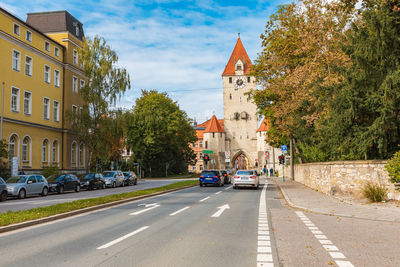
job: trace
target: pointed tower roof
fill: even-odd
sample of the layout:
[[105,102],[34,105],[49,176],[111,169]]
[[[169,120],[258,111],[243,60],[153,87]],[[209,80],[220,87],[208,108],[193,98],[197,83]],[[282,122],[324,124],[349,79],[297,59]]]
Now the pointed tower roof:
[[228,62],[222,75],[222,76],[235,75],[235,66],[236,62],[240,59],[243,62],[244,66],[244,74],[247,75],[250,73],[252,65],[251,61],[241,41],[240,37],[239,37],[236,44],[234,49]]
[[216,132],[220,132],[220,133],[224,132],[224,131],[217,119],[215,115],[213,115],[213,116],[207,126],[207,127],[204,132],[207,133]]
[[258,130],[257,131],[257,132],[261,132],[268,131],[270,129],[269,122],[265,119],[267,118],[264,118]]

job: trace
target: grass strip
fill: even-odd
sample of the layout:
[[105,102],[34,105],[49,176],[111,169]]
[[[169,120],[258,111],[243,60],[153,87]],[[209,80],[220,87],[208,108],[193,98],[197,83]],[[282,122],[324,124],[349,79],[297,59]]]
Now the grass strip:
[[173,189],[177,189],[183,187],[198,184],[198,181],[182,181],[160,187],[148,189],[137,191],[128,192],[106,196],[101,197],[78,200],[70,202],[61,203],[45,207],[41,207],[27,210],[19,211],[8,211],[4,213],[0,214],[0,226],[5,226],[9,225],[23,222],[47,217],[59,214],[103,204],[125,199],[142,196],[165,191]]

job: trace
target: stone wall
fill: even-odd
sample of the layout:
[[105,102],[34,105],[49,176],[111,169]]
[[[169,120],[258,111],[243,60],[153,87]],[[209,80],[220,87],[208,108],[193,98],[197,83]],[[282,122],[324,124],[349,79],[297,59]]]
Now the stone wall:
[[[311,188],[330,195],[343,195],[352,196],[356,198],[362,198],[362,189],[365,184],[369,182],[387,187],[388,193],[388,198],[393,199],[400,200],[400,192],[396,191],[394,185],[389,180],[388,174],[384,168],[386,161],[340,161],[336,162],[327,162],[319,163],[299,164],[295,165],[295,181],[299,182]],[[286,166],[285,173],[290,173],[290,166]]]

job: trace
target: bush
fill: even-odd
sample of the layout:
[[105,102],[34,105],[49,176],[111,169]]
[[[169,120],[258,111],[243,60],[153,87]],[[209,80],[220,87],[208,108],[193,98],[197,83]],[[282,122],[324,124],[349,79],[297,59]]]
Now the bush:
[[47,167],[43,167],[42,175],[47,178],[48,177],[51,175],[55,174],[59,174],[59,168],[56,166],[51,166]]
[[385,200],[386,193],[387,191],[385,187],[378,185],[370,183],[367,183],[363,188],[363,193],[366,198],[373,202],[381,202],[384,200]]
[[385,168],[388,172],[390,179],[391,182],[394,183],[400,183],[400,151],[399,151],[394,154],[394,155],[388,162],[385,166]]

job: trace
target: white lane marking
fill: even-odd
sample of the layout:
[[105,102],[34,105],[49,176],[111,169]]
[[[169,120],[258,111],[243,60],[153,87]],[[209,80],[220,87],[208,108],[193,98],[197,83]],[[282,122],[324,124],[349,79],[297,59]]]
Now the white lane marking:
[[234,186],[230,186],[226,188],[224,189],[227,190],[233,187]]
[[107,248],[120,242],[142,231],[150,227],[148,226],[144,226],[130,233],[112,241],[108,243],[97,248],[98,250]]
[[265,183],[262,190],[260,198],[259,210],[258,229],[258,235],[257,239],[258,241],[257,246],[258,244],[257,251],[257,266],[263,267],[274,266],[272,252],[269,233],[270,234],[269,230],[268,217],[266,205],[266,190],[268,185],[269,184]]
[[188,207],[185,207],[181,209],[170,214],[170,216],[173,216],[185,210],[190,208],[190,206],[186,206]]
[[337,259],[346,259],[345,255],[339,251],[339,249],[329,240],[327,238],[320,230],[314,230],[319,228],[315,227],[311,227],[307,225],[312,224],[312,223],[304,214],[304,213],[300,211],[295,211],[298,216],[314,235],[316,237],[323,247],[330,255],[335,261],[338,266],[341,267],[354,267],[354,266],[350,261],[340,260],[336,260]]
[[131,215],[137,215],[153,209],[158,207],[161,205],[155,204],[157,205],[153,205],[152,207],[145,209],[135,212],[128,214]]
[[207,197],[200,200],[198,201],[201,202],[202,202],[208,199],[210,199],[210,196]]
[[219,217],[226,209],[230,209],[230,206],[227,204],[224,205],[217,208],[220,209],[211,216],[212,217]]
[[223,191],[219,191],[214,194],[217,195],[221,193]]

